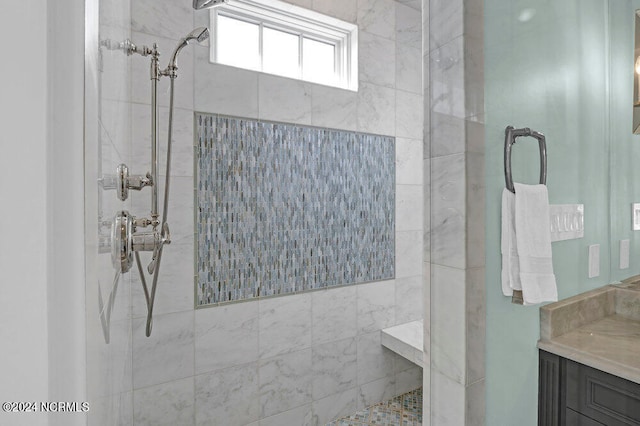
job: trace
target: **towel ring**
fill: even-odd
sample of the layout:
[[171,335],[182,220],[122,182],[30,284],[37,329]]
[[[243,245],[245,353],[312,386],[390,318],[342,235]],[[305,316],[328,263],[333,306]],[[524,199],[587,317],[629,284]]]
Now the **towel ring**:
[[526,128],[516,129],[512,126],[507,126],[505,130],[504,164],[506,188],[513,193],[515,193],[515,189],[513,183],[511,163],[511,153],[512,147],[516,142],[516,137],[529,136],[538,139],[540,156],[540,184],[546,184],[547,170],[547,163],[546,142],[545,137],[542,133]]

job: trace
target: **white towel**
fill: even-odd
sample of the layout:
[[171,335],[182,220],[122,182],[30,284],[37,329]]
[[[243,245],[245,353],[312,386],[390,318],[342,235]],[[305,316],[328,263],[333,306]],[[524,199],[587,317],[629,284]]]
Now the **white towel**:
[[515,195],[504,189],[503,196],[502,252],[503,256],[502,286],[504,295],[511,295],[514,290],[522,290],[524,306],[550,301],[557,301],[557,290],[555,276],[553,272],[549,215],[548,193],[545,185],[525,185],[515,183]]
[[516,243],[515,212],[515,194],[505,188],[502,195],[502,221],[501,242],[502,264],[502,291],[505,296],[513,296],[513,290],[522,290],[520,282],[519,271],[519,261]]

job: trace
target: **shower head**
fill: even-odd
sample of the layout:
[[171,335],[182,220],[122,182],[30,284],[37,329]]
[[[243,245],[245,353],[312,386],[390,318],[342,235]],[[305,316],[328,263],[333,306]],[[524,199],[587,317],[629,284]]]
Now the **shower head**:
[[207,27],[198,27],[191,31],[183,40],[186,44],[190,44],[194,41],[201,43],[208,39],[210,34]]
[[193,0],[193,8],[196,10],[211,8],[224,4],[228,2],[228,0]]
[[182,38],[172,54],[171,59],[167,68],[168,74],[171,78],[176,78],[177,62],[177,57],[180,51],[186,46],[191,43],[196,42],[201,43],[208,39],[210,34],[208,28],[204,27],[198,27]]

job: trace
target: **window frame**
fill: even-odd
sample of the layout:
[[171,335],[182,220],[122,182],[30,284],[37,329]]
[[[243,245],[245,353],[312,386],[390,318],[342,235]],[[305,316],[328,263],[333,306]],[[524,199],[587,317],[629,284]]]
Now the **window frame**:
[[[236,0],[232,2],[210,10],[210,18],[212,33],[210,48],[210,62],[218,64],[238,67],[218,61],[217,52],[217,47],[220,36],[218,32],[218,17],[220,16],[238,20],[259,26],[259,63],[260,69],[239,67],[239,68],[295,79],[307,82],[357,91],[358,87],[358,26],[326,15],[277,0]],[[293,77],[264,71],[263,46],[263,31],[264,27],[298,36],[298,64],[297,77]],[[334,66],[336,79],[335,83],[321,82],[305,79],[303,67],[304,55],[303,43],[305,38],[311,40],[334,45]]]

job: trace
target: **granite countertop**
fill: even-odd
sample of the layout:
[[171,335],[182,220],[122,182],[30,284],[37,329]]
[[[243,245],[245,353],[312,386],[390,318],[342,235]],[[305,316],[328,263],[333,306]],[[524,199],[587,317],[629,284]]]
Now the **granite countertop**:
[[634,282],[617,285],[610,285],[558,302],[544,306],[540,309],[541,321],[541,338],[538,343],[539,348],[577,362],[640,384],[640,283]]

